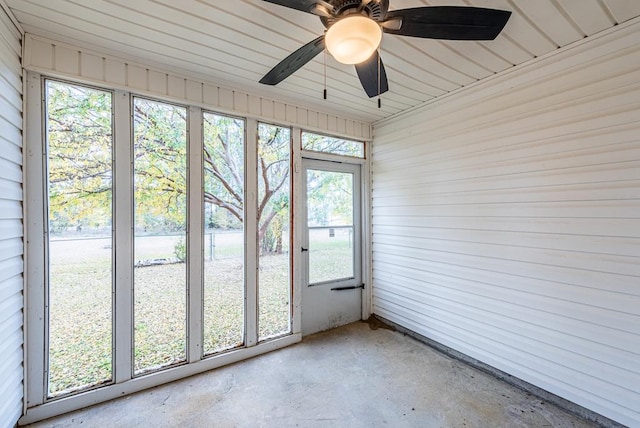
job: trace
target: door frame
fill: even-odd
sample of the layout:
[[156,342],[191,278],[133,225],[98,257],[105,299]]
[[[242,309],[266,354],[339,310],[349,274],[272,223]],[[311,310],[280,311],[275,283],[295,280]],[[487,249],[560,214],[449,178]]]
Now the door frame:
[[[302,196],[303,186],[303,171],[302,164],[303,160],[311,160],[360,165],[360,198],[361,210],[360,214],[361,234],[360,240],[361,256],[361,284],[363,282],[361,318],[366,321],[372,313],[372,286],[371,282],[372,274],[371,268],[372,262],[370,194],[371,192],[370,181],[369,141],[365,142],[365,158],[359,158],[351,157],[301,150],[301,128],[292,128],[293,147],[292,154],[293,158],[294,214],[294,248],[302,248],[303,222],[307,220],[303,216]],[[301,333],[301,295],[305,280],[302,265],[303,252],[299,251],[292,251],[294,270],[293,332]]]

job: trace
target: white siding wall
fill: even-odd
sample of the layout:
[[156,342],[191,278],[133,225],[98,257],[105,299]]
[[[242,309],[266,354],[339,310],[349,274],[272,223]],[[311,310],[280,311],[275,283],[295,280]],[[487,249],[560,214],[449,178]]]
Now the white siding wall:
[[480,84],[390,120],[374,124],[372,216],[373,232],[373,309],[374,313],[614,420],[632,426],[640,427],[640,20],[629,23]]
[[0,5],[0,398],[0,427],[13,426],[22,413],[23,381],[23,284],[22,170],[22,74],[20,61],[21,49],[21,35]]
[[250,117],[267,122],[295,126],[312,131],[317,131],[359,140],[371,140],[371,124],[324,112],[320,112],[297,106],[249,94],[240,90],[218,86],[213,82],[202,81],[146,66],[129,60],[100,53],[27,34],[25,38],[25,51],[23,65],[26,69],[57,77],[68,78],[167,99],[194,105],[224,113]]

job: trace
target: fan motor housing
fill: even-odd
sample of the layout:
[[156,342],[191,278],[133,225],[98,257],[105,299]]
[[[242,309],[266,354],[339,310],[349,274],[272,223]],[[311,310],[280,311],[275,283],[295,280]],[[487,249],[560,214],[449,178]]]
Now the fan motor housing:
[[389,0],[372,0],[367,3],[360,0],[333,0],[328,1],[334,8],[331,17],[325,17],[321,16],[320,18],[324,26],[328,28],[341,18],[352,13],[355,13],[362,3],[366,3],[362,9],[361,13],[378,22],[383,20],[388,10]]

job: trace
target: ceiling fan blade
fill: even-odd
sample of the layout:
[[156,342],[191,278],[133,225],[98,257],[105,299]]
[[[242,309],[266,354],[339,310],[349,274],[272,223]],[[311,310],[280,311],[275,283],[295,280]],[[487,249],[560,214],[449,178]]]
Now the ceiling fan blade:
[[387,91],[388,91],[388,83],[385,69],[381,59],[379,62],[379,56],[378,52],[375,52],[369,59],[362,63],[354,65],[361,83],[365,91],[370,98],[377,96]]
[[293,9],[299,10],[304,12],[313,13],[312,11],[315,6],[318,2],[317,0],[264,0],[264,1]]
[[502,30],[510,17],[511,11],[471,7],[443,6],[431,6],[388,11],[385,21],[394,21],[401,20],[401,25],[399,29],[393,28],[393,24],[387,27],[382,23],[383,31],[390,34],[427,38],[457,40],[493,40]]
[[288,56],[267,73],[259,82],[268,85],[276,85],[288,77],[307,63],[324,50],[325,46],[324,39],[324,35],[323,35],[306,44]]

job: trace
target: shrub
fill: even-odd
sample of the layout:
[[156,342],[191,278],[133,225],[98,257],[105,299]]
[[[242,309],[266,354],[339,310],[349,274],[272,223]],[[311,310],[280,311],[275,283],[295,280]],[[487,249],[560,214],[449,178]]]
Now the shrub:
[[185,262],[186,260],[186,245],[184,237],[181,237],[175,245],[174,248],[174,254],[180,263],[181,262]]

